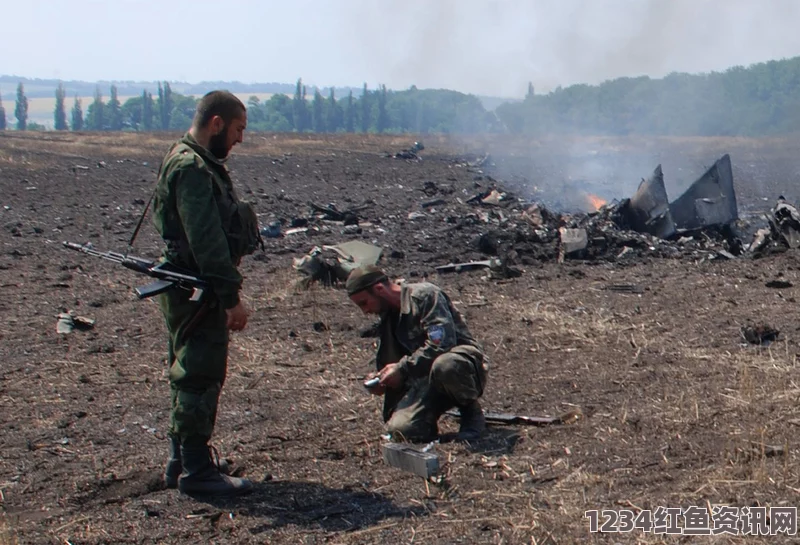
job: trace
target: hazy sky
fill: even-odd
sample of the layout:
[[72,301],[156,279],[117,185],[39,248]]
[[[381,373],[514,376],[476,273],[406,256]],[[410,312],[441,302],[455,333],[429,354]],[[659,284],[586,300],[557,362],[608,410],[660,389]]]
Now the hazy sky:
[[301,76],[308,85],[360,86],[365,81],[371,88],[381,83],[397,90],[415,85],[506,97],[523,96],[529,80],[541,91],[580,82],[595,83],[616,77],[644,75],[659,77],[672,71],[703,72],[800,55],[800,0],[277,0],[3,0],[0,5],[3,23],[0,74],[69,80],[168,80],[172,81],[235,80],[246,82],[293,82]]

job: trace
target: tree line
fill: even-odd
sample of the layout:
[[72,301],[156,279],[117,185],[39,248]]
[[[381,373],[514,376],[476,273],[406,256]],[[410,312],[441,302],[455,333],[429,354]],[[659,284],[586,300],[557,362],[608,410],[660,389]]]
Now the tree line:
[[620,78],[597,85],[575,85],[537,96],[531,84],[523,103],[500,105],[495,112],[510,132],[526,134],[559,134],[714,136],[758,136],[792,133],[800,128],[800,57],[756,64],[746,68],[739,66],[721,72],[693,75],[674,72],[659,80],[646,77]]
[[493,113],[485,110],[480,100],[476,96],[449,90],[421,90],[413,86],[407,90],[391,91],[384,84],[373,90],[364,85],[359,96],[355,96],[351,90],[345,97],[337,98],[332,88],[326,97],[317,89],[309,90],[299,78],[293,96],[278,93],[263,102],[254,96],[248,100],[248,126],[256,130],[280,132],[349,133],[469,133],[480,132],[499,124]]
[[[247,101],[248,125],[251,130],[280,132],[353,133],[463,133],[504,132],[535,135],[544,134],[752,136],[793,133],[800,124],[800,57],[704,74],[673,73],[659,80],[648,77],[619,78],[596,85],[574,85],[538,95],[530,83],[524,100],[502,104],[493,111],[487,111],[476,96],[449,90],[422,90],[415,87],[399,91],[388,90],[383,84],[371,90],[365,84],[357,97],[351,89],[346,96],[337,97],[331,88],[325,97],[318,88],[308,89],[299,78],[292,94],[278,93],[263,101],[253,94]],[[116,87],[112,85],[107,103],[98,88],[84,115],[80,99],[76,95],[69,117],[66,112],[64,87],[58,84],[53,124],[56,130],[126,130],[131,131],[184,130],[189,127],[196,103],[196,98],[173,92],[167,82],[159,83],[157,98],[147,91],[120,104]],[[27,124],[27,100],[20,82],[14,112],[17,130],[36,128]],[[0,131],[6,127],[6,115],[0,100]]]
[[[255,94],[246,101],[249,130],[281,132],[373,132],[377,133],[396,132],[478,132],[496,121],[495,115],[486,111],[477,97],[449,90],[419,90],[415,87],[402,91],[390,91],[383,85],[373,91],[364,85],[359,97],[354,96],[352,91],[344,98],[338,100],[332,87],[325,98],[317,87],[309,91],[300,78],[296,83],[294,96],[279,93],[262,102]],[[94,98],[84,113],[82,100],[76,95],[68,115],[64,85],[59,84],[55,92],[54,129],[80,131],[178,131],[189,129],[197,102],[196,98],[173,92],[168,82],[158,83],[157,98],[145,89],[140,96],[131,97],[121,104],[116,85],[111,85],[109,99],[105,99],[99,87],[95,91]],[[15,113],[17,130],[44,130],[41,126],[28,123],[28,105],[23,83],[18,83]],[[5,128],[5,114],[0,98],[0,130]]]
[[[196,99],[173,93],[168,82],[158,83],[158,95],[155,99],[150,92],[144,89],[141,96],[128,98],[124,104],[120,102],[116,85],[110,85],[110,97],[106,100],[99,87],[96,88],[93,100],[84,112],[81,98],[75,96],[68,117],[66,101],[66,92],[62,84],[57,87],[55,93],[54,122],[54,130],[91,131],[118,131],[127,130],[142,131],[165,130],[184,130],[189,127],[196,105]],[[14,112],[17,130],[44,130],[43,126],[28,122],[28,100],[25,95],[23,83],[19,83],[17,89],[16,104]],[[0,130],[5,130],[7,122],[5,111],[0,98]]]

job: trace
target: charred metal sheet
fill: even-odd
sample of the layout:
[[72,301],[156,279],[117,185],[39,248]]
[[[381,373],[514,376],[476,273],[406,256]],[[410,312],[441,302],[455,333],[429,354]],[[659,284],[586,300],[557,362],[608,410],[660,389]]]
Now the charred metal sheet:
[[626,211],[629,215],[628,221],[637,232],[645,232],[663,239],[671,238],[675,233],[675,225],[670,211],[670,207],[664,182],[661,165],[658,165],[649,179],[642,180],[636,192],[631,198]]
[[562,250],[564,255],[568,255],[579,252],[586,249],[588,245],[588,234],[586,229],[571,229],[563,227],[559,228]]
[[725,154],[697,180],[690,187],[686,192],[669,205],[670,213],[677,229],[697,229],[715,225],[726,225],[738,219],[738,213],[736,197],[734,190],[731,164],[729,155]]

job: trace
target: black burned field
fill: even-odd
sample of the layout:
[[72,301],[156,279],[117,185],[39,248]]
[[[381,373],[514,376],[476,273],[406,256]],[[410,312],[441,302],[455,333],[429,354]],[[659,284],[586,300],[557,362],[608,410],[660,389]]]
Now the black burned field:
[[[758,255],[732,252],[729,240],[704,231],[668,242],[614,228],[598,203],[627,197],[661,163],[672,199],[724,154],[730,154],[740,217],[752,220],[773,207],[779,194],[795,203],[800,185],[794,141],[729,139],[593,139],[518,141],[508,137],[463,139],[427,138],[419,160],[390,157],[414,141],[413,137],[249,135],[228,162],[239,193],[255,204],[262,226],[279,223],[281,237],[265,238],[265,250],[243,260],[244,299],[252,314],[246,330],[232,335],[229,368],[213,443],[241,474],[257,482],[256,492],[238,500],[200,502],[163,488],[160,478],[166,458],[169,390],[166,378],[166,331],[154,300],[138,300],[132,290],[150,280],[113,263],[63,248],[63,241],[90,243],[98,250],[124,251],[154,187],[156,168],[173,135],[0,134],[0,342],[0,543],[484,543],[673,542],[678,540],[641,527],[627,533],[591,533],[587,510],[645,513],[659,508],[796,507],[800,502],[797,297],[800,254],[779,246]],[[314,249],[353,240],[381,247],[383,265],[392,277],[433,281],[447,290],[490,356],[489,379],[483,403],[486,410],[527,416],[581,415],[569,422],[547,426],[496,425],[476,444],[434,443],[440,472],[429,480],[384,464],[380,402],[362,388],[376,341],[366,333],[374,321],[360,313],[337,283],[303,283],[294,263]],[[587,251],[565,256],[559,244],[559,226],[589,225]],[[156,259],[162,247],[148,216],[130,253]],[[438,266],[494,259],[507,265],[437,271]],[[81,319],[68,334],[56,331],[62,312]],[[711,538],[716,543],[749,543],[755,538],[727,533]],[[351,211],[357,222],[332,219],[324,210]],[[457,429],[457,419],[443,418],[443,432]]]

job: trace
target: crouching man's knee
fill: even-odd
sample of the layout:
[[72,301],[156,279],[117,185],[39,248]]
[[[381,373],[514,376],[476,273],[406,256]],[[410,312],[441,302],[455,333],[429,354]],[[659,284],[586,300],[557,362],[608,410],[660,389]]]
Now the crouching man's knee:
[[397,410],[391,417],[387,423],[387,430],[392,437],[392,441],[403,442],[428,442],[436,439],[438,435],[438,428],[437,423],[430,418],[419,417],[422,415],[414,415],[411,411],[405,410]]
[[486,379],[486,373],[483,363],[483,354],[472,346],[458,346],[437,358],[432,365],[430,376],[431,382],[435,388],[444,393],[458,405],[465,405],[482,397]]

